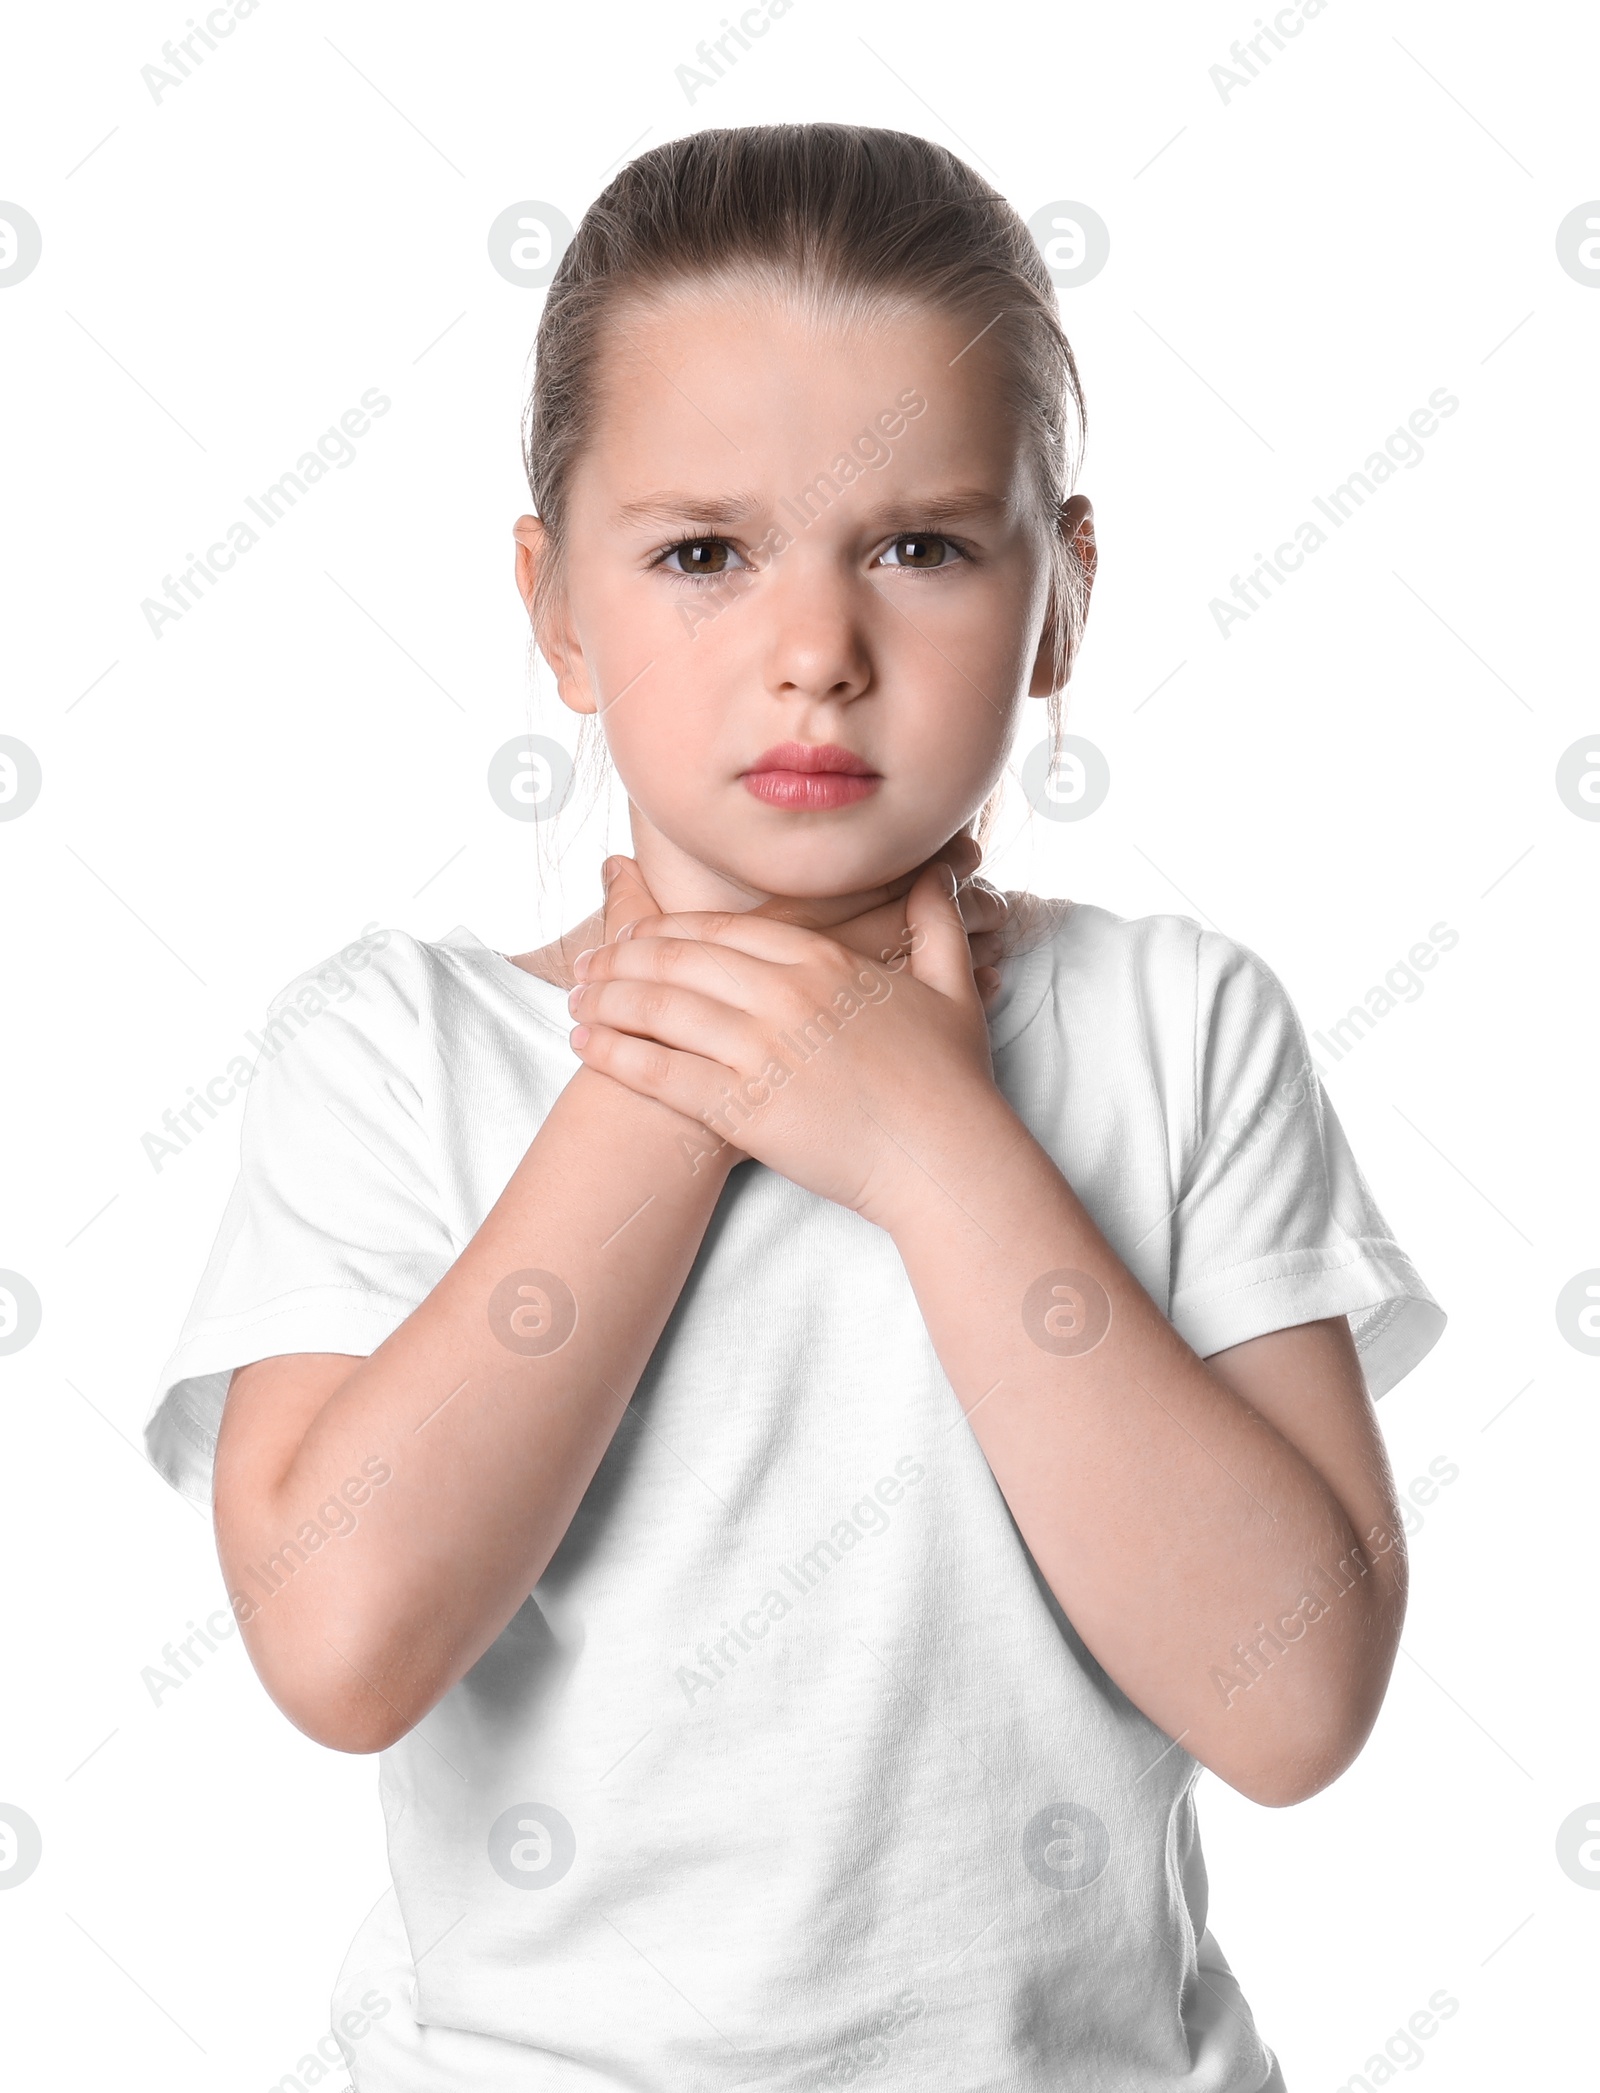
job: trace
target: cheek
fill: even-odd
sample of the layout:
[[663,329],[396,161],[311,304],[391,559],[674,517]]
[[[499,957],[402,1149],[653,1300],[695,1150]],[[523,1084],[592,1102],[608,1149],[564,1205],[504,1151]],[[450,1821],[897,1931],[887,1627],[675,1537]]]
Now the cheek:
[[686,676],[677,660],[660,658],[629,688],[621,689],[602,715],[601,724],[611,762],[630,799],[649,817],[675,809],[690,810],[726,781],[726,774],[739,766],[725,748],[733,708],[719,701],[709,678]]
[[[894,645],[896,681],[909,690],[926,689],[943,719],[954,709],[978,710],[997,731],[1004,732],[1003,718],[1027,692],[1044,606],[1042,586],[1032,586],[1028,576],[996,570],[944,591],[927,590],[928,607],[924,610],[907,588],[916,629],[884,636]],[[983,732],[983,721],[973,719],[966,741]]]

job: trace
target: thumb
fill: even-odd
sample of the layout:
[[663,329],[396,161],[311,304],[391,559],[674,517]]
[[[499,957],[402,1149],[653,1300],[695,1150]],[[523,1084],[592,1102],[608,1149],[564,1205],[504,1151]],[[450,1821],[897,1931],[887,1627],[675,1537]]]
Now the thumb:
[[624,927],[661,912],[634,859],[624,855],[614,855],[606,860],[601,873],[607,882],[603,907],[605,943],[614,942]]
[[906,896],[906,921],[910,939],[911,971],[916,980],[955,1001],[978,1003],[980,999],[974,978],[968,934],[956,900],[957,876],[948,864],[934,860],[919,877]]

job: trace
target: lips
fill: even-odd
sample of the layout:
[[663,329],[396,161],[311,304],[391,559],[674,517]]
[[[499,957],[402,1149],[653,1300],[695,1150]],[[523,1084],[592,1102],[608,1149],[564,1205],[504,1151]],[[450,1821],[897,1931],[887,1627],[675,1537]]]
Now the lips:
[[787,810],[823,810],[847,805],[868,797],[883,780],[862,757],[836,744],[814,745],[789,742],[767,750],[740,778],[750,794],[766,803]]

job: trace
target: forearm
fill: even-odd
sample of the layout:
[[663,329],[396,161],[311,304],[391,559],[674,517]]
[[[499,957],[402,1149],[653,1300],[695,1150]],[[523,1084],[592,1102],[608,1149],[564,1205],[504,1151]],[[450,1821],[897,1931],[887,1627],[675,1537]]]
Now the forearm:
[[[379,1738],[415,1723],[488,1647],[530,1593],[568,1528],[685,1282],[734,1155],[677,1114],[583,1068],[561,1093],[500,1198],[447,1274],[370,1358],[357,1363],[318,1410],[272,1489],[251,1495],[249,1517],[217,1522],[228,1581],[261,1603],[245,1638],[267,1685],[316,1694],[364,1700]],[[374,1455],[390,1469],[349,1534],[326,1545],[263,1598],[256,1558],[285,1544]],[[230,1481],[226,1423],[218,1461],[218,1496]]]
[[1093,1655],[1139,1708],[1225,1780],[1264,1801],[1298,1798],[1341,1771],[1371,1726],[1392,1663],[1402,1605],[1391,1559],[1363,1555],[1347,1512],[1304,1457],[1197,1358],[1116,1255],[1052,1161],[997,1093],[958,1123],[930,1130],[885,1221],[895,1239],[942,1363],[1039,1569]]

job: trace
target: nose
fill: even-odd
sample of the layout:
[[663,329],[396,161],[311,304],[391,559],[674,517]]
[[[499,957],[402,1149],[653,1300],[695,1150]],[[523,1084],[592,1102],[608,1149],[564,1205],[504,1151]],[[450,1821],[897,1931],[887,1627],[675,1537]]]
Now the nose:
[[876,592],[864,576],[852,574],[822,546],[797,539],[771,559],[752,607],[763,625],[763,676],[768,690],[777,697],[848,704],[865,693],[872,683],[874,670],[868,626],[871,613],[880,608]]

